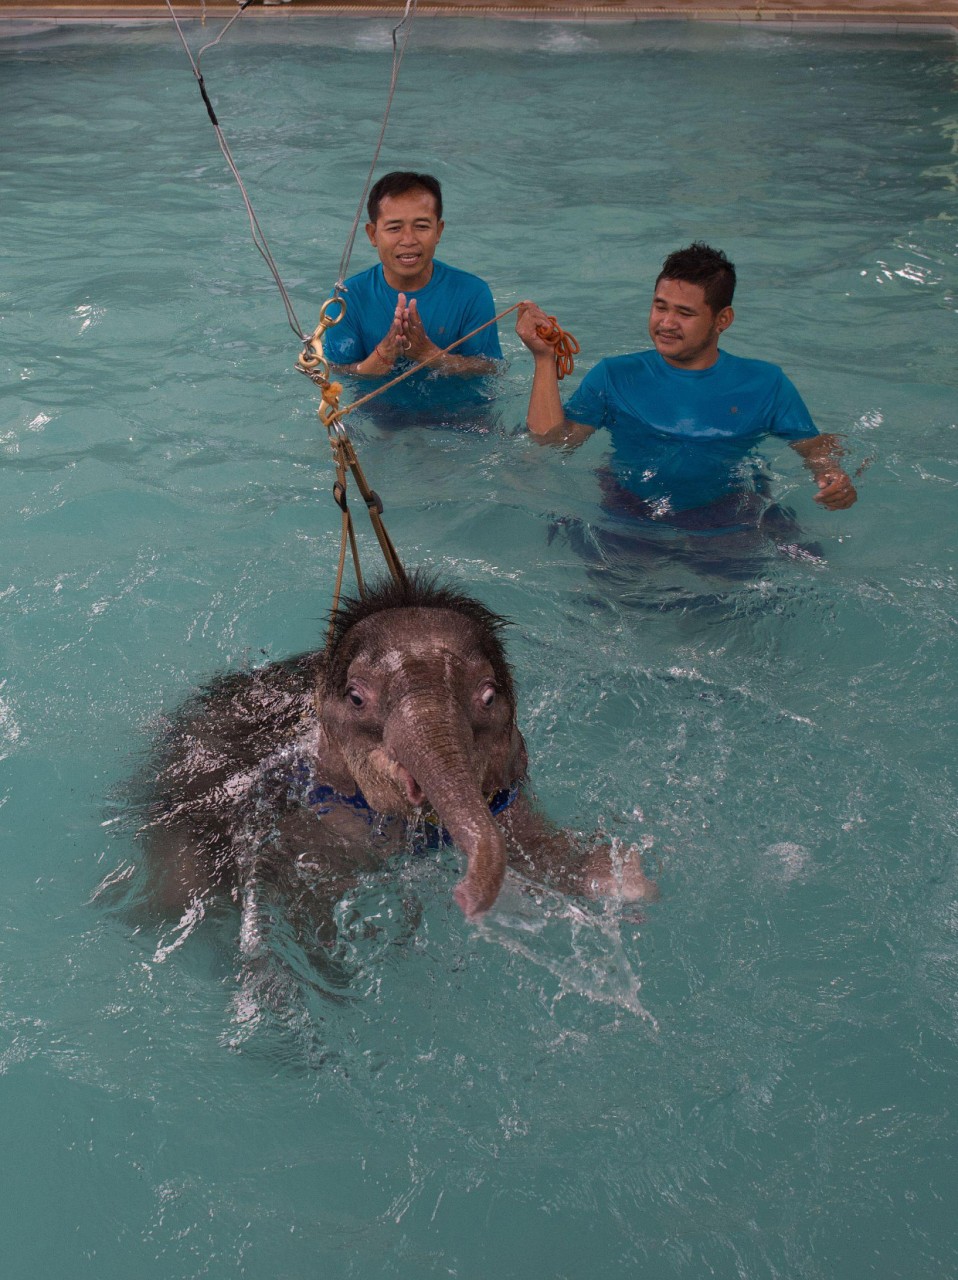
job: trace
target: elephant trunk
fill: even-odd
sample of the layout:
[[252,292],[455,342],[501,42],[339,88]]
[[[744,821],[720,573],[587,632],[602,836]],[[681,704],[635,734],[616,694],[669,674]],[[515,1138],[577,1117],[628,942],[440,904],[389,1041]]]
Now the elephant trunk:
[[403,699],[387,720],[384,736],[384,748],[412,777],[458,848],[467,856],[467,872],[453,893],[467,918],[474,918],[491,908],[499,892],[507,866],[504,834],[492,817],[482,787],[484,766],[475,759],[472,726],[459,702],[440,691]]

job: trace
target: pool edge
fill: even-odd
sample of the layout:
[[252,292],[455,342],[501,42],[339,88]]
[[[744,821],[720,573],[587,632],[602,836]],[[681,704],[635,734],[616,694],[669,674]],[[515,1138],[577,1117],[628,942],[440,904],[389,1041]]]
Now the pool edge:
[[[958,0],[846,0],[838,5],[804,0],[683,0],[655,4],[635,2],[584,4],[571,0],[500,0],[496,3],[468,0],[419,0],[417,16],[530,20],[707,22],[786,29],[811,27],[834,31],[873,31],[878,34],[923,30],[958,35]],[[0,24],[26,23],[41,26],[170,21],[166,4],[155,0],[79,0],[56,3],[25,3],[21,0],[0,0]],[[352,3],[348,0],[294,0],[290,3],[253,4],[244,16],[262,21],[290,20],[309,17],[362,17],[398,15],[404,10],[402,0],[388,0],[384,3]],[[178,0],[174,7],[179,19],[222,19],[236,14],[236,0]]]

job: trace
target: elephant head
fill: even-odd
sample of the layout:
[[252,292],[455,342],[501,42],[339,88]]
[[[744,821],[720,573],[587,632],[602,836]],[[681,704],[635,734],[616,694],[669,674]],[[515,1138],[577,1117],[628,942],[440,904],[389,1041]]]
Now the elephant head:
[[486,911],[495,901],[505,873],[506,853],[504,834],[490,813],[489,796],[515,787],[524,776],[527,763],[525,745],[516,724],[513,682],[499,635],[504,621],[473,599],[416,575],[408,584],[385,584],[339,609],[320,667],[315,699],[319,728],[316,771],[339,790],[359,789],[372,809],[412,820],[424,806],[430,807],[468,861],[467,872],[455,889],[455,898],[468,918]]

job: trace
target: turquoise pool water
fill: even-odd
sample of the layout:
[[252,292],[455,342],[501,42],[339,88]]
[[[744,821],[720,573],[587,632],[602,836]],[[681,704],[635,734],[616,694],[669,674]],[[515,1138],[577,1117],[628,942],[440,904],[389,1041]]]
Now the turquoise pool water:
[[[210,674],[318,644],[329,602],[338,532],[313,387],[292,369],[297,349],[170,27],[8,33],[0,42],[3,120],[2,295],[0,800],[5,881],[0,908],[0,1217],[5,1276],[161,1280],[201,1277],[511,1280],[943,1277],[958,1274],[955,1087],[958,1068],[955,726],[958,140],[954,42],[934,36],[834,36],[701,26],[419,22],[407,55],[381,166],[433,168],[447,190],[446,258],[488,278],[501,308],[532,295],[578,336],[583,369],[602,354],[644,347],[648,287],[665,252],[700,236],[726,249],[741,271],[730,349],[783,363],[823,428],[845,433],[862,498],[851,512],[827,514],[788,448],[765,450],[777,495],[792,507],[820,558],[760,549],[737,577],[663,549],[608,573],[583,559],[568,530],[600,527],[601,437],[571,456],[535,447],[520,430],[530,365],[508,327],[502,335],[511,363],[482,430],[356,428],[359,452],[405,560],[439,567],[514,620],[510,641],[538,793],[557,820],[642,844],[662,897],[641,919],[508,886],[498,911],[477,929],[452,904],[456,860],[418,861],[358,885],[338,909],[349,986],[332,992],[279,927],[273,937],[280,998],[264,1002],[243,961],[236,913],[224,908],[189,927],[137,927],[116,905],[139,876],[129,791],[159,719]],[[382,22],[303,22],[274,31],[244,22],[203,63],[212,96],[302,320],[311,326],[330,289],[379,123],[390,59]]]

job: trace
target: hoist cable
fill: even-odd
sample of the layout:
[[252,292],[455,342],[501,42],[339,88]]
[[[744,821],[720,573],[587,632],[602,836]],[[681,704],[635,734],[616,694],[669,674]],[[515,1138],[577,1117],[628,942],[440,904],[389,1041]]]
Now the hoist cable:
[[[417,0],[407,0],[402,20],[392,30],[393,59],[390,83],[386,105],[377,142],[356,212],[340,263],[338,277],[334,290],[334,295],[343,289],[353,248],[375,169],[384,139],[400,69],[412,26],[412,20],[415,16]],[[401,44],[397,40],[399,32],[405,27]]]
[[[248,216],[254,245],[264,260],[273,277],[282,298],[289,325],[300,340],[305,341],[307,336],[301,326],[265,236],[260,226],[240,173],[231,153],[208,94],[198,61],[194,59],[170,0],[165,1],[182,44],[190,63],[222,153],[241,193]],[[216,44],[253,0],[246,0],[220,33],[216,40],[210,42],[200,51],[200,55]]]

